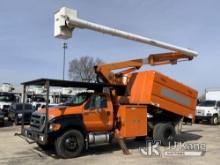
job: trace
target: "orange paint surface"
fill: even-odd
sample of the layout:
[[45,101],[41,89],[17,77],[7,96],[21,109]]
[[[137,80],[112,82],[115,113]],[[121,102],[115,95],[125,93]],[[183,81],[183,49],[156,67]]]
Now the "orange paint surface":
[[138,106],[126,105],[122,105],[124,106],[120,106],[118,111],[117,118],[119,119],[121,127],[120,128],[118,132],[119,137],[125,138],[141,136],[146,136],[147,134],[147,107],[145,106]]
[[194,118],[197,99],[197,95],[198,95],[197,91],[187,86],[168,77],[158,72],[154,71],[145,71],[143,72],[133,73],[129,75],[129,80],[127,90],[127,96],[123,97],[119,99],[122,104],[137,104],[144,105],[148,104],[155,105],[165,110],[187,117]]

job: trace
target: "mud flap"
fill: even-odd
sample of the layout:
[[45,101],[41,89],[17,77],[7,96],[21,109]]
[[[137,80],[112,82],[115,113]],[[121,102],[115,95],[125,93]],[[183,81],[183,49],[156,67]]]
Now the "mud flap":
[[175,130],[177,135],[181,134],[183,122],[184,118],[182,118],[184,117],[180,118],[178,122],[175,123]]

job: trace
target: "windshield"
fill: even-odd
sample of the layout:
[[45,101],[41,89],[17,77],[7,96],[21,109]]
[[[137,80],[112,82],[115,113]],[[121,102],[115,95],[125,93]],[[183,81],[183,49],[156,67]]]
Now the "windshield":
[[80,93],[76,95],[67,100],[63,105],[79,105],[85,102],[87,99],[91,94],[92,93]]
[[198,106],[202,106],[209,107],[215,106],[216,102],[217,101],[203,101],[199,103]]
[[16,101],[16,97],[12,94],[4,94],[6,95],[1,94],[0,97],[0,101],[3,102],[15,102]]
[[72,98],[72,96],[68,95],[61,95],[60,98],[60,102],[63,103],[64,103],[68,100]]

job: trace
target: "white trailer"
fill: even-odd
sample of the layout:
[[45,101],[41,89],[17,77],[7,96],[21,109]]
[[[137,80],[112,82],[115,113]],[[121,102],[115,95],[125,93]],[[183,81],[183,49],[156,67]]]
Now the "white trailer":
[[205,99],[207,100],[211,100],[220,101],[220,88],[207,88],[205,91]]

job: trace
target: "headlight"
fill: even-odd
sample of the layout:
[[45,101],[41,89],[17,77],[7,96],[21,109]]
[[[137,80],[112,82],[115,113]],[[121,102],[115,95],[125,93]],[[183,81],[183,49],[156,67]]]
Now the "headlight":
[[19,112],[18,117],[22,117],[22,113],[20,113]]
[[53,132],[53,131],[57,131],[61,128],[61,124],[57,123],[52,123],[51,125],[50,123],[49,130]]

